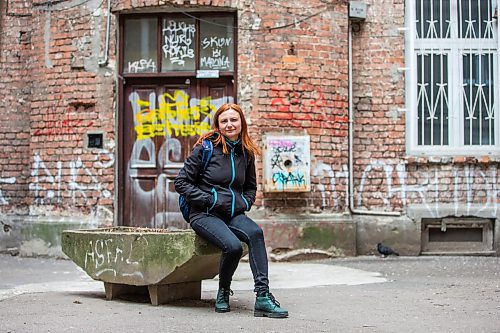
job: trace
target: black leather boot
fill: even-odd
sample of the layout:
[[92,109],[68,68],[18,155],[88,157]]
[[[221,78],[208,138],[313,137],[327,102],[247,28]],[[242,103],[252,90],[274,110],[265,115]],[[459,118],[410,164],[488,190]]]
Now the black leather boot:
[[254,310],[254,316],[257,317],[282,318],[288,317],[288,311],[280,307],[280,304],[269,291],[264,293],[258,293],[256,298]]
[[230,294],[231,296],[233,295],[233,291],[231,289],[227,288],[219,288],[217,295],[215,306],[215,312],[221,313],[228,312],[230,311],[229,298]]

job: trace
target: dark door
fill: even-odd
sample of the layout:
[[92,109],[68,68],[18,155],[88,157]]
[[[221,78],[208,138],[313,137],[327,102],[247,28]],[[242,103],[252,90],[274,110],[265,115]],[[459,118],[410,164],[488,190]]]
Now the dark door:
[[178,195],[175,191],[173,181],[200,134],[206,132],[211,128],[213,115],[219,106],[227,102],[234,102],[232,78],[207,79],[183,78],[148,79],[146,84],[143,79],[128,80],[124,88],[122,124],[123,131],[122,168],[120,174],[122,191],[118,207],[121,213],[123,225],[154,228],[174,227],[183,229],[188,227],[179,211]]

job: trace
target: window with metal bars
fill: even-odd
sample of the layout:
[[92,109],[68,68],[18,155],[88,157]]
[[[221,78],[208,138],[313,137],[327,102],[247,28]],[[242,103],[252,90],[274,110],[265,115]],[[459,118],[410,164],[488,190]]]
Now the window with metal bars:
[[406,22],[408,27],[406,56],[408,65],[407,82],[408,137],[410,153],[433,155],[437,153],[446,155],[461,154],[500,154],[500,126],[498,106],[499,93],[498,86],[498,53],[497,14],[498,0],[407,0]]

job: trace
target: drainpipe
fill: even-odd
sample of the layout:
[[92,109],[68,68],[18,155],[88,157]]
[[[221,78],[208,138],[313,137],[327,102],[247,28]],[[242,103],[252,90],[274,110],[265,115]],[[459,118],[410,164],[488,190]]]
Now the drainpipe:
[[103,66],[107,65],[108,61],[109,46],[110,32],[111,9],[111,0],[107,0],[107,15],[106,32],[105,45],[104,58],[98,60],[98,64],[99,66]]
[[349,117],[348,146],[348,183],[349,209],[352,214],[374,215],[389,216],[401,216],[400,212],[375,211],[373,210],[359,210],[354,207],[354,196],[353,163],[353,129],[354,125],[353,108],[352,97],[353,93],[352,82],[353,75],[352,74],[352,34],[351,19],[348,17],[348,109]]

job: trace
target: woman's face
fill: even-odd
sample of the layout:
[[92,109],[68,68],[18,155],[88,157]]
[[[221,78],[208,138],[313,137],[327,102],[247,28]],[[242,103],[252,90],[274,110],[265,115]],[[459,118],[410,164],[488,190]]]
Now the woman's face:
[[232,141],[237,140],[241,131],[241,120],[240,116],[238,112],[232,109],[228,109],[220,114],[218,120],[220,133],[225,136]]

